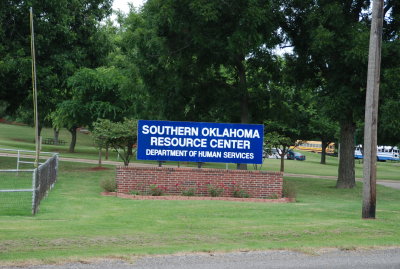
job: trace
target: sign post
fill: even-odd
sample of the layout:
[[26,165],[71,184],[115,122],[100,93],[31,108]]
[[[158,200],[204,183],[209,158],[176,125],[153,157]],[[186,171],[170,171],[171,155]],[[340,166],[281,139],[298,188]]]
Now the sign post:
[[377,145],[378,104],[379,98],[379,93],[381,57],[382,30],[384,11],[383,13],[384,1],[382,0],[375,0],[373,3],[372,18],[370,38],[367,85],[365,111],[364,149],[364,163],[363,172],[364,176],[363,195],[362,218],[367,219],[375,219],[376,209],[376,177]]
[[31,40],[31,44],[32,66],[32,78],[33,100],[34,114],[35,136],[35,140],[36,150],[34,166],[36,169],[39,165],[40,145],[39,129],[38,124],[39,124],[38,119],[37,95],[36,69],[35,52],[34,30],[33,19],[33,10],[31,6],[30,11],[30,20]]

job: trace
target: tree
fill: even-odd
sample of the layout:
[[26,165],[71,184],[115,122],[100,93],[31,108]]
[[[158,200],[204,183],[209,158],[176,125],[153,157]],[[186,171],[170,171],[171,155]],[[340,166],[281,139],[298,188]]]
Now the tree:
[[110,43],[105,34],[101,29],[100,22],[111,13],[111,0],[66,0],[54,1],[48,0],[40,1],[4,0],[0,9],[0,70],[0,99],[7,102],[7,114],[12,115],[18,114],[21,119],[29,123],[32,103],[31,90],[31,72],[29,20],[28,9],[33,6],[36,49],[39,113],[41,125],[50,126],[49,114],[54,111],[57,104],[71,97],[66,90],[66,81],[76,70],[84,66],[93,68],[102,64],[110,49]]
[[52,115],[53,125],[58,128],[66,127],[70,132],[72,137],[69,151],[74,152],[76,141],[76,131],[79,126],[89,126],[99,118],[105,118],[113,120],[121,120],[128,114],[130,103],[124,97],[124,87],[126,79],[117,69],[101,67],[96,69],[92,69],[84,68],[78,71],[68,79],[68,86],[72,95],[71,99],[60,103]]
[[[228,100],[236,100],[235,114],[230,117],[236,121],[249,122],[248,103],[249,94],[247,82],[247,60],[254,57],[255,53],[264,52],[267,56],[278,41],[277,32],[278,26],[271,18],[276,16],[273,3],[262,1],[237,1],[233,3],[227,3],[223,1],[210,2],[200,1],[165,1],[153,0],[147,1],[141,13],[131,13],[126,22],[127,31],[125,37],[129,45],[134,48],[130,50],[143,68],[141,72],[146,86],[150,86],[158,99],[164,100],[169,99],[166,106],[173,106],[183,103],[184,109],[173,109],[185,112],[177,115],[183,119],[189,115],[198,116],[197,110],[206,107],[205,111],[209,111],[209,103],[214,104],[214,100],[219,100],[223,104]],[[176,117],[177,111],[169,111],[169,107],[163,107],[165,117]],[[212,92],[223,93],[223,98],[219,97]],[[196,93],[202,89],[201,95]],[[171,93],[171,86],[175,89]]]
[[278,34],[278,6],[272,1],[262,1],[258,0],[226,2],[227,1],[148,0],[140,13],[130,13],[125,25],[127,29],[125,37],[130,47],[130,55],[137,61],[144,83],[152,102],[159,109],[157,117],[175,120],[220,121],[249,123],[253,122],[252,115],[253,102],[258,94],[249,88],[249,70],[249,66],[257,61],[249,61],[257,55],[272,59],[272,50],[279,41]]
[[385,16],[383,31],[382,58],[382,65],[380,93],[380,97],[378,137],[378,145],[400,145],[400,124],[398,120],[400,116],[400,90],[399,86],[400,76],[400,42],[398,38],[400,31],[400,23],[399,25],[400,13],[399,4],[395,1],[386,1],[384,10]]
[[112,122],[106,119],[101,119],[93,124],[93,132],[98,143],[106,144],[113,148],[119,155],[122,159],[125,166],[128,166],[131,158],[133,154],[132,149],[137,140],[137,120],[134,120],[125,118],[123,122]]
[[[125,31],[123,26],[114,26],[114,22],[108,21],[105,27],[104,27],[114,46],[112,50],[107,57],[107,63],[106,67],[115,69],[120,74],[118,75],[124,77],[123,85],[121,85],[120,92],[120,98],[127,104],[124,110],[125,117],[140,118],[147,118],[152,116],[148,94],[144,89],[143,82],[139,72],[138,64],[129,57],[129,53],[126,48],[127,46],[123,37]],[[121,15],[119,19],[122,23],[126,18]]]
[[267,102],[265,102],[268,120],[265,121],[266,143],[275,147],[280,148],[281,162],[281,171],[284,172],[284,158],[290,147],[295,146],[298,140],[303,140],[303,138],[310,135],[310,120],[315,112],[314,107],[314,97],[309,89],[294,84],[291,67],[285,58],[279,58],[277,66],[279,71],[275,76],[268,85],[267,90]]
[[291,146],[294,146],[296,141],[289,137],[280,134],[276,132],[268,132],[264,137],[264,142],[267,149],[267,150],[271,151],[272,148],[276,148],[280,157],[281,162],[280,163],[280,171],[284,173],[284,158],[287,154]]
[[327,110],[333,121],[339,121],[340,129],[340,157],[337,186],[339,188],[352,188],[355,184],[354,161],[354,142],[355,122],[363,116],[365,87],[366,82],[365,77],[367,63],[369,18],[368,13],[369,1],[363,1],[359,0],[349,1],[338,0],[334,1],[321,0],[317,1],[300,1],[284,0],[283,4],[287,20],[283,28],[294,48],[293,60],[297,62],[300,71],[297,79],[302,80],[306,78],[315,77],[321,78],[325,86],[318,88],[318,95],[330,101],[325,103]]
[[336,141],[336,136],[338,132],[338,123],[327,116],[326,111],[323,110],[323,106],[317,106],[311,115],[310,119],[309,128],[309,132],[308,137],[318,137],[321,141],[321,157],[320,164],[326,164],[326,149],[332,142]]
[[[327,106],[328,112],[332,120],[339,121],[340,127],[340,159],[337,184],[337,188],[351,188],[355,185],[354,166],[354,140],[357,123],[363,121],[366,82],[365,75],[367,71],[368,47],[370,20],[370,8],[371,1],[355,0],[350,1],[338,0],[333,1],[323,0],[313,1],[309,0],[303,1],[283,0],[282,5],[286,18],[286,22],[282,27],[288,38],[288,42],[294,46],[294,52],[293,61],[297,63],[298,69],[297,78],[300,82],[313,77],[321,81],[320,87],[316,87],[318,96],[328,100]],[[383,75],[382,85],[386,84],[385,78],[386,70],[398,67],[399,59],[399,43],[398,39],[399,29],[399,2],[390,0],[385,2],[384,11],[383,51],[382,58]],[[385,92],[383,85],[383,95],[390,96],[396,96],[392,90]],[[382,141],[385,135],[381,136],[377,141]],[[390,97],[381,100],[390,100]]]
[[74,100],[67,100],[58,105],[56,110],[51,114],[51,118],[53,123],[54,128],[59,129],[65,127],[71,134],[71,140],[69,148],[69,152],[75,152],[75,147],[77,139],[77,131],[76,131],[79,126],[84,125],[89,122],[88,120],[89,118],[85,110],[82,109],[81,105],[78,101]]
[[[400,146],[400,121],[398,120],[400,117],[400,89],[399,85],[400,77],[400,66],[396,66],[398,63],[388,66],[388,64],[394,59],[386,60],[388,56],[387,53],[389,52],[384,50],[382,53],[382,68],[387,67],[382,70],[382,80],[380,94],[379,118],[378,137],[378,145],[385,145]],[[396,58],[400,56],[395,54],[396,52],[391,57]],[[396,42],[398,46],[392,46],[399,48],[400,43]]]
[[109,143],[109,138],[112,131],[112,122],[108,120],[100,119],[97,120],[97,121],[93,123],[93,126],[90,134],[93,140],[95,147],[98,148],[99,152],[99,160],[98,165],[101,166],[102,160],[102,150],[103,148],[107,148],[110,146]]

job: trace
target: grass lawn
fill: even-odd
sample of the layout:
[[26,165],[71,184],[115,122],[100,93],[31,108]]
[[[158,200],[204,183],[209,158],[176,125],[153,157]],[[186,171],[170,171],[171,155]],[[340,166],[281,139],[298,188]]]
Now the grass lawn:
[[116,176],[113,167],[107,170],[95,170],[93,165],[61,162],[58,182],[47,198],[42,201],[39,212],[34,218],[28,214],[0,214],[0,260],[2,264],[10,261],[37,260],[44,262],[51,262],[60,259],[77,259],[104,256],[126,256],[146,254],[161,254],[183,252],[270,249],[293,249],[311,251],[315,248],[330,247],[349,249],[360,247],[400,246],[400,191],[378,186],[377,220],[361,220],[361,184],[357,182],[357,188],[350,190],[341,190],[334,188],[335,181],[301,178],[286,178],[296,186],[298,195],[296,203],[282,204],[254,203],[214,201],[139,201],[100,196],[99,180]]
[[[310,175],[331,176],[337,176],[338,172],[338,157],[327,156],[327,164],[323,165],[320,164],[320,155],[321,154],[301,151],[306,155],[306,161],[285,160],[285,173],[302,174]],[[377,173],[378,179],[396,180],[400,180],[400,162],[377,162]],[[261,168],[264,170],[273,171],[280,171],[280,159],[265,159]],[[360,160],[355,160],[355,169],[356,177],[363,178],[363,165]],[[207,163],[203,167],[212,168],[224,168],[226,164]],[[235,164],[230,164],[229,169],[235,169]],[[249,165],[249,169],[253,169],[253,165]]]
[[[50,145],[42,144],[42,151],[49,152],[59,152],[64,157],[70,157],[94,159],[98,159],[98,151],[93,145],[90,135],[78,132],[77,136],[76,153],[69,153],[69,144],[71,140],[71,134],[65,129],[61,129],[59,136],[60,139],[66,141],[66,145]],[[35,150],[34,137],[34,130],[32,127],[7,124],[0,124],[0,148]],[[53,137],[53,130],[50,128],[43,128],[41,134],[43,139]],[[111,155],[110,158],[116,160],[116,155],[110,151]]]
[[[327,164],[323,165],[319,164],[320,160],[320,155],[315,153],[303,152],[306,156],[306,161],[285,160],[285,172],[289,173],[300,174],[320,175],[337,176],[338,170],[338,157],[327,156]],[[6,124],[0,124],[0,148],[25,149],[34,150],[34,131],[32,127]],[[76,153],[68,153],[68,144],[63,146],[43,145],[42,151],[55,152],[59,152],[61,157],[80,158],[84,158],[98,160],[98,151],[93,145],[90,135],[78,133],[76,149]],[[400,180],[400,162],[380,162],[377,164],[378,170],[378,179]],[[275,171],[279,171],[280,167],[280,160],[274,159],[266,159],[262,167],[263,170]],[[60,132],[60,138],[70,143],[70,133],[63,128]],[[52,137],[54,131],[49,128],[43,128],[42,133],[43,138]],[[356,160],[356,165],[355,169],[357,177],[362,177],[362,163]],[[226,164],[212,163],[208,163],[203,166],[209,168],[225,168]],[[110,150],[110,160],[116,161],[117,157],[115,153]],[[184,166],[198,166],[194,163],[180,163]],[[229,168],[235,170],[235,165],[230,163]],[[167,164],[177,165],[177,162],[167,162]],[[249,165],[249,169],[253,169],[253,165]],[[148,161],[147,163],[155,163]]]
[[[338,157],[327,156],[327,165],[320,165],[320,154],[307,152],[301,152],[306,155],[306,161],[285,160],[285,172],[289,173],[300,174],[305,174],[327,176],[337,176],[338,172]],[[391,162],[377,162],[377,178],[380,179],[396,180],[400,180],[400,162]],[[266,159],[263,165],[263,169],[275,171],[279,171],[280,167],[280,160],[272,159]],[[363,178],[363,163],[359,160],[355,160],[355,171],[356,177]]]
[[[0,192],[0,216],[11,214],[16,215],[25,215],[31,213],[32,196],[32,192]],[[32,172],[19,172],[18,174],[14,172],[4,172],[0,171],[0,189],[5,190],[11,190],[32,189]],[[0,157],[0,169],[16,169],[16,158]],[[25,164],[21,164],[20,169],[32,169],[32,165]]]

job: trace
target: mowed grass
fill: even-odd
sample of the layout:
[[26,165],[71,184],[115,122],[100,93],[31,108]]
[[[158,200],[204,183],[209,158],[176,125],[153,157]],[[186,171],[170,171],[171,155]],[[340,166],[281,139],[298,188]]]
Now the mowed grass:
[[[320,164],[320,160],[321,156],[317,153],[306,152],[302,151],[302,153],[306,155],[306,160],[304,161],[285,160],[285,172],[289,173],[298,174],[312,175],[327,176],[338,176],[338,164],[339,162],[337,157],[327,156],[326,164],[324,165]],[[377,162],[377,179],[396,180],[400,180],[400,162],[394,162],[389,161],[385,162]],[[263,169],[268,170],[275,171],[279,171],[280,167],[280,160],[272,159],[266,159],[263,165]],[[355,173],[356,177],[361,178],[363,177],[363,164],[361,160],[355,160]]]
[[[320,154],[307,152],[303,152],[306,156],[306,161],[285,160],[285,173],[316,175],[337,176],[338,170],[338,157],[327,156],[327,165],[320,165]],[[65,146],[42,145],[42,151],[55,152],[59,152],[61,157],[80,158],[85,158],[94,160],[98,160],[98,151],[93,145],[90,135],[86,134],[78,133],[76,149],[76,153],[68,153],[68,149],[70,140],[70,133],[63,128],[60,132],[60,138],[68,142]],[[32,127],[6,124],[0,124],[0,148],[25,149],[34,150],[34,131]],[[400,180],[400,162],[377,162],[377,169],[378,179],[396,180]],[[274,159],[265,159],[261,169],[271,171],[280,171],[280,160]],[[363,175],[363,166],[361,161],[356,160],[355,171],[357,177],[361,178]],[[202,166],[208,168],[225,168],[227,164],[213,163],[207,163]],[[42,133],[43,138],[53,137],[53,130],[50,128],[43,128]],[[111,150],[109,160],[118,161],[116,153]],[[181,166],[188,166],[197,167],[197,163],[180,163]],[[171,165],[178,166],[177,162],[166,162],[167,165]],[[235,164],[228,164],[229,169],[235,169]],[[253,165],[249,165],[249,169],[254,169]],[[139,162],[133,158],[131,162]],[[144,163],[156,163],[148,161]]]
[[[92,139],[88,134],[77,132],[77,143],[75,149],[75,153],[69,153],[69,144],[71,141],[71,134],[65,129],[60,129],[59,139],[66,141],[66,145],[50,145],[42,144],[42,151],[47,152],[57,152],[64,157],[78,158],[97,159],[98,157],[98,151],[94,146]],[[2,123],[0,126],[0,148],[15,149],[35,150],[35,145],[34,141],[35,137],[34,128],[26,126],[7,124]],[[53,129],[49,128],[43,128],[41,134],[43,140],[46,138],[54,138]],[[117,160],[117,155],[110,150],[110,160]]]
[[[327,176],[338,176],[338,157],[327,156],[326,163],[325,165],[320,164],[321,154],[301,151],[306,157],[306,161],[284,160],[285,169],[285,173],[308,175]],[[391,162],[377,162],[377,175],[378,179],[395,180],[400,180],[400,162]],[[271,171],[280,171],[280,159],[265,159],[261,169]],[[355,160],[355,171],[356,177],[361,178],[363,177],[363,165],[361,160]],[[208,163],[202,166],[208,168],[226,168],[225,164]],[[228,169],[235,169],[237,165],[233,164],[229,164]],[[255,169],[254,165],[248,165],[249,169]],[[260,169],[260,165],[258,165],[258,169]],[[196,164],[192,164],[194,167]]]
[[4,263],[11,261],[39,260],[41,262],[50,262],[62,259],[74,260],[93,257],[124,257],[146,254],[162,254],[184,252],[197,252],[270,249],[292,249],[310,251],[317,248],[332,247],[347,249],[362,247],[400,246],[400,191],[378,186],[377,220],[361,220],[361,184],[357,182],[357,187],[350,190],[334,189],[335,181],[301,178],[287,178],[297,189],[297,202],[286,204],[256,203],[216,201],[143,201],[127,200],[115,197],[104,197],[100,195],[99,181],[116,176],[113,166],[106,170],[98,170],[92,165],[61,162],[58,182],[47,198],[42,201],[39,212],[36,216],[0,215],[0,260]]
[[[31,214],[32,204],[32,192],[21,191],[15,192],[15,190],[27,190],[32,189],[32,184],[33,172],[8,172],[0,171],[0,190],[14,190],[14,192],[0,192],[0,216],[7,215],[13,215],[28,216]],[[0,169],[16,169],[16,158],[0,157]],[[19,169],[32,169],[33,165],[25,164],[21,164]]]

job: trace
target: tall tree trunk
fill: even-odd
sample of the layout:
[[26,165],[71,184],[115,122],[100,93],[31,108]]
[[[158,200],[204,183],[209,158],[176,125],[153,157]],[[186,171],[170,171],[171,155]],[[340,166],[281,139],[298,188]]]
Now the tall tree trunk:
[[59,129],[57,128],[53,128],[54,139],[54,143],[57,144],[59,143]]
[[355,173],[354,166],[355,168],[354,155],[354,141],[355,125],[352,119],[352,117],[348,117],[348,118],[340,122],[340,150],[339,154],[340,154],[338,174],[338,178],[336,186],[338,188],[353,188],[355,185]]
[[129,140],[127,146],[127,155],[132,156],[133,154],[133,146],[134,142],[133,140]]
[[70,145],[69,150],[70,153],[74,153],[75,152],[75,148],[77,137],[77,128],[78,127],[74,126],[70,128],[69,131],[71,134],[71,141]]
[[106,147],[105,159],[108,160],[109,156],[109,147],[107,144]]
[[329,143],[330,142],[325,141],[327,140],[322,139],[321,144],[321,157],[320,164],[326,164],[326,149]]
[[[241,105],[241,123],[249,123],[249,118],[248,97],[248,92],[247,85],[246,72],[244,64],[243,65],[244,57],[240,55],[239,59],[236,64],[236,68],[238,73],[239,83],[239,88],[241,99],[240,101]],[[243,170],[247,170],[247,164],[241,163],[243,164],[237,164],[237,169]]]
[[121,156],[122,160],[123,158],[124,166],[128,166],[131,158],[131,156],[132,155],[128,154],[128,152],[124,152],[123,156],[122,154]]
[[289,149],[290,149],[290,146],[288,145],[282,145],[282,148],[279,154],[280,156],[280,172],[282,172],[283,173],[285,168],[284,161]]
[[249,123],[249,118],[248,97],[248,92],[247,85],[246,72],[245,67],[243,63],[245,57],[241,57],[239,61],[237,62],[236,66],[238,74],[239,83],[238,84],[241,98],[240,102],[241,106],[241,123]]
[[280,160],[281,158],[280,163],[280,172],[284,172],[284,167],[285,169],[284,164],[284,154],[279,157],[281,157]]

